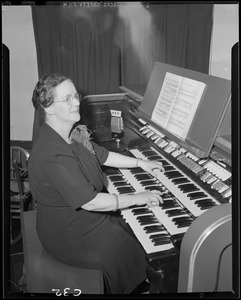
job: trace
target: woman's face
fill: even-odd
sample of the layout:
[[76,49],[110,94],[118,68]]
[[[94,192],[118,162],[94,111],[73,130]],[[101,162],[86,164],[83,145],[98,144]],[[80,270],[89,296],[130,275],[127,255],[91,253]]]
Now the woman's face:
[[[59,119],[61,121],[73,124],[74,123],[80,120],[79,107],[80,104],[78,98],[78,94],[73,83],[71,81],[67,80],[59,84],[55,89],[55,98],[53,103],[52,103],[54,110],[55,117]],[[66,100],[70,97],[72,103],[68,103]]]

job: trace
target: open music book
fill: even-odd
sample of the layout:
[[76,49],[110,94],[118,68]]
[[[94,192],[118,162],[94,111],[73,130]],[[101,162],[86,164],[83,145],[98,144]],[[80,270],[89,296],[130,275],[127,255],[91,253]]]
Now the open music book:
[[202,82],[198,81],[174,74],[167,72],[158,98],[151,117],[153,121],[167,130],[171,132],[175,135],[184,140],[186,139],[189,130],[196,112],[198,106],[202,97],[206,84]]

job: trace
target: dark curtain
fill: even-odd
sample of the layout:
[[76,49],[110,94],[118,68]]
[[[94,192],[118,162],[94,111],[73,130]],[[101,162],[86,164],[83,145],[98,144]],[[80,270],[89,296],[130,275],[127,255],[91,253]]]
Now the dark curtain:
[[[56,5],[48,6],[32,6],[32,15],[37,52],[38,68],[39,77],[51,72],[58,72],[73,79],[77,89],[82,95],[112,93],[120,91],[118,86],[147,85],[155,61],[166,63],[202,72],[208,74],[210,48],[212,28],[212,4],[177,4],[173,5],[159,4],[146,4],[135,3],[130,4],[126,2],[113,7],[71,7]],[[37,111],[35,113],[33,132],[33,141],[41,123],[41,119]]]
[[[83,96],[87,94],[96,94],[117,92],[120,84],[119,65],[119,49],[113,41],[116,30],[116,18],[117,9],[106,8],[102,10],[93,8],[53,6],[32,6],[32,12],[33,24],[37,50],[38,72],[39,78],[47,73],[58,72],[72,79],[77,89]],[[35,111],[33,131],[33,141],[42,120],[39,113]]]
[[[122,70],[122,85],[133,85],[140,84],[147,85],[155,61],[161,62],[193,70],[207,74],[209,70],[209,66],[210,48],[213,20],[212,16],[213,12],[213,4],[178,4],[166,5],[154,4],[146,8],[146,12],[151,16],[150,21],[148,21],[148,15],[140,9],[139,14],[139,19],[137,15],[134,22],[137,24],[131,29],[130,23],[126,22],[122,24],[123,37],[121,54]],[[134,47],[131,41],[132,37],[130,33],[131,30],[140,36],[140,40],[144,45],[134,42]],[[133,5],[133,11],[138,9]]]

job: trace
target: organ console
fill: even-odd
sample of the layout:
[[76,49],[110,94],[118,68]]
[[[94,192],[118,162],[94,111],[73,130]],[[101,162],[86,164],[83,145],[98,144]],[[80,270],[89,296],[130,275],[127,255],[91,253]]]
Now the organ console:
[[[220,210],[223,217],[226,213],[230,218],[230,208],[223,211],[222,206],[231,207],[232,198],[231,130],[230,100],[231,88],[231,81],[173,66],[160,63],[155,63],[147,88],[137,87],[130,88],[120,87],[121,92],[114,94],[88,96],[83,99],[80,109],[82,123],[87,125],[92,132],[93,139],[100,144],[113,151],[119,151],[123,154],[138,158],[159,161],[163,164],[165,172],[157,172],[156,179],[141,168],[127,169],[121,169],[103,168],[108,180],[107,190],[111,193],[121,194],[126,193],[136,193],[148,190],[160,190],[165,203],[157,207],[131,207],[120,211],[121,216],[129,225],[145,251],[148,264],[147,275],[151,284],[150,293],[172,293],[183,292],[185,283],[179,279],[183,276],[183,263],[187,256],[182,251],[193,252],[188,245],[196,245],[189,239],[198,239],[196,233],[198,228],[208,226],[217,219]],[[205,84],[205,88],[191,124],[185,138],[181,137],[159,124],[152,116],[167,73],[194,80]],[[122,111],[124,127],[124,136],[118,144],[113,140],[111,130],[111,110]],[[203,253],[208,253],[211,244],[203,243],[204,249],[199,245]],[[232,269],[232,256],[231,251],[227,256],[227,265]],[[202,286],[202,290],[197,292],[214,291],[216,288]],[[230,237],[220,235],[224,240]],[[187,235],[189,242],[185,242]],[[182,283],[182,287],[177,286]]]

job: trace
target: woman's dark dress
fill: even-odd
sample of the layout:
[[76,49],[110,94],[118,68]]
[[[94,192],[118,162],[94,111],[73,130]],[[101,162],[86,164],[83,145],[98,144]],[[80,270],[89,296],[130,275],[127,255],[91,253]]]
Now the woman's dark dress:
[[32,149],[29,161],[29,178],[31,191],[38,204],[37,209],[37,231],[44,248],[54,257],[66,263],[86,268],[100,269],[103,273],[109,289],[112,294],[125,294],[129,293],[146,278],[146,269],[145,253],[129,228],[118,214],[86,211],[79,207],[93,199],[104,188],[105,177],[101,170],[101,166],[107,158],[109,151],[92,142],[96,155],[93,154],[81,144],[76,142],[69,145],[48,124],[43,124],[40,129],[36,140]]

